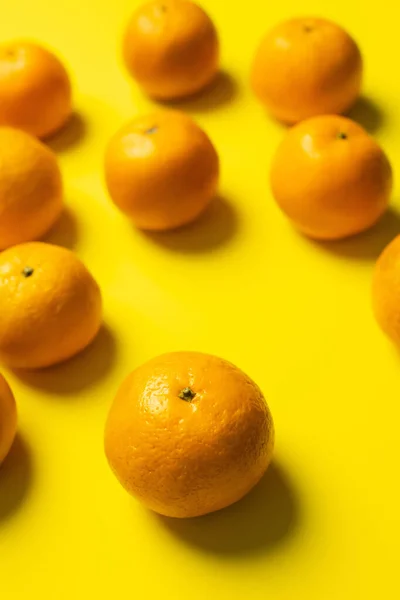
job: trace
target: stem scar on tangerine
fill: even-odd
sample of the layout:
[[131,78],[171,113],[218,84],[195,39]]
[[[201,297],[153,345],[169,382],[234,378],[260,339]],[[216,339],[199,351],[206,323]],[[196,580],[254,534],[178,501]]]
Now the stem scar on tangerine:
[[184,400],[189,402],[195,398],[196,394],[190,387],[186,387],[180,392],[179,397],[180,398]]
[[27,278],[31,276],[34,273],[34,269],[32,267],[28,266],[27,266],[23,269],[22,273],[25,278]]

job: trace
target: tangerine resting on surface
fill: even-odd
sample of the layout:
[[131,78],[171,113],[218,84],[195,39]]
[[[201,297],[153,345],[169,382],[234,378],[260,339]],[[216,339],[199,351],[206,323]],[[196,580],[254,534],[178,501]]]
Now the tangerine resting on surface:
[[16,244],[39,239],[51,228],[61,213],[63,206],[63,194],[61,173],[55,156],[52,151],[36,139],[23,131],[7,127],[0,127],[0,250]]
[[219,44],[216,30],[209,16],[195,3],[185,0],[154,0],[139,7],[129,22],[124,39],[124,54],[125,62],[130,72],[148,95],[160,99],[174,99],[194,94],[209,84],[217,74],[219,63]]
[[17,428],[17,412],[15,400],[12,392],[4,377],[0,373],[0,465],[7,455],[11,447],[14,440]]
[[121,386],[110,410],[105,431],[105,450],[110,466],[125,489],[140,500],[147,507],[166,516],[183,518],[198,516],[221,509],[237,501],[250,491],[266,471],[271,459],[274,442],[274,428],[270,412],[260,389],[247,375],[230,363],[214,356],[193,352],[176,352],[157,357],[133,371]]
[[390,164],[383,150],[363,128],[346,117],[326,115],[312,118],[298,124],[288,131],[278,148],[272,161],[270,175],[272,193],[280,207],[298,229],[312,238],[330,240],[342,238],[356,234],[372,226],[386,210],[392,187],[392,173]]
[[322,19],[305,17],[293,19],[279,24],[269,32],[262,41],[254,59],[251,77],[253,89],[258,97],[272,115],[285,123],[294,123],[319,114],[338,114],[346,112],[354,103],[359,95],[362,81],[362,59],[358,46],[348,33],[335,23]]
[[219,174],[219,160],[215,148],[206,134],[189,116],[177,111],[161,111],[145,116],[141,116],[124,126],[111,140],[106,150],[105,163],[105,171],[106,181],[111,198],[118,207],[129,216],[137,227],[147,230],[164,230],[176,228],[195,220],[205,209],[216,194]]
[[46,367],[68,359],[82,350],[92,341],[98,332],[101,324],[102,303],[99,287],[90,273],[77,256],[67,249],[40,242],[32,242],[9,248],[0,254],[0,361],[12,368],[30,369]]
[[21,40],[5,42],[0,44],[0,124],[22,129],[35,136],[41,138],[51,135],[63,126],[71,115],[71,84],[65,68],[58,58],[50,51],[33,42]]
[[377,261],[374,272],[372,291],[373,305],[374,313],[378,323],[387,336],[400,348],[400,236],[397,236],[384,250]]

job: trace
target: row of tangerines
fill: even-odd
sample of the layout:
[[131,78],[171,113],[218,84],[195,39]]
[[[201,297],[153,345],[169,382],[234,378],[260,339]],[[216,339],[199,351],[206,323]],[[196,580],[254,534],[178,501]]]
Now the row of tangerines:
[[[0,362],[14,368],[39,368],[63,361],[85,348],[96,336],[102,321],[101,290],[81,261],[68,250],[35,241],[51,227],[62,211],[62,180],[54,154],[30,135],[43,138],[60,128],[71,114],[71,88],[67,72],[55,56],[34,43],[19,43],[0,46],[0,248],[5,248],[0,257]],[[122,385],[109,413],[104,446],[111,466],[124,487],[152,509],[167,515],[185,517],[203,514],[227,506],[247,493],[263,475],[271,459],[274,437],[273,420],[261,391],[244,373],[226,361],[203,354],[182,352],[159,357],[134,371]],[[336,115],[344,112],[356,101],[361,88],[362,68],[361,54],[354,40],[336,24],[319,19],[309,18],[290,21],[276,27],[264,38],[253,64],[252,82],[255,92],[275,118],[291,124],[303,121],[288,132],[277,151],[271,167],[272,192],[280,206],[302,232],[318,239],[335,239],[357,233],[374,224],[387,207],[392,183],[391,166],[378,144],[355,122]],[[177,227],[197,218],[216,193],[219,171],[218,155],[206,134],[187,116],[179,112],[163,111],[137,119],[119,131],[107,147],[105,165],[106,182],[113,201],[141,228],[162,230]],[[133,76],[150,96],[161,99],[173,99],[199,92],[216,77],[219,67],[219,45],[215,27],[202,8],[185,0],[156,0],[138,9],[128,26],[124,46],[125,61]],[[400,343],[400,242],[396,242],[385,252],[376,269],[374,293],[377,317],[385,330]],[[11,448],[17,425],[15,400],[4,378],[0,378],[0,463]]]

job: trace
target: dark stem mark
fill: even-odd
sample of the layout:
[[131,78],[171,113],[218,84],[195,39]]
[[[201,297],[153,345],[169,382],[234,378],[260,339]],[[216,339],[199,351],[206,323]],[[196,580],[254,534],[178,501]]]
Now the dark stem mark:
[[340,139],[344,140],[348,137],[346,133],[342,132],[339,132],[337,136],[339,140]]
[[150,135],[157,132],[158,131],[158,127],[156,126],[154,126],[150,128],[145,131],[145,134],[149,134]]
[[22,274],[25,278],[31,277],[30,276],[34,273],[34,269],[31,267],[27,266],[23,269]]
[[186,386],[179,394],[179,398],[188,402],[190,402],[196,395],[196,394],[191,388],[187,387]]

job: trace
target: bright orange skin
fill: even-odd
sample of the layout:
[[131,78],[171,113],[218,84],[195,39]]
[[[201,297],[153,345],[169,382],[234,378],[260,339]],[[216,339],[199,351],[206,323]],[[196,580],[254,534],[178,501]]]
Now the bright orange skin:
[[253,64],[251,78],[254,91],[269,112],[279,120],[290,124],[321,114],[344,114],[354,103],[359,95],[362,81],[362,59],[358,46],[348,33],[334,23],[323,19],[311,18],[297,18],[279,24],[266,35],[258,50]]
[[[99,287],[85,266],[72,252],[67,249],[39,242],[33,242],[9,248],[0,254],[0,361],[11,368],[30,369],[46,367],[68,359],[82,350],[92,341],[98,332],[101,324],[102,305]],[[34,271],[26,277],[23,272],[28,267]]]
[[71,86],[68,74],[59,59],[51,52],[32,42],[20,40],[0,44],[0,124],[21,129],[39,138],[44,138],[54,133],[64,125],[71,114]]
[[[198,516],[221,509],[241,499],[261,478],[270,463],[274,442],[274,427],[270,412],[260,389],[249,377],[230,363],[214,356],[192,352],[177,352],[157,357],[132,372],[122,385],[110,410],[105,431],[105,451],[112,470],[126,490],[135,496],[147,507],[163,515],[182,518]],[[188,386],[196,395],[190,401],[179,398],[179,394]]]
[[8,384],[2,375],[0,373],[0,465],[7,455],[11,447],[15,437],[17,428],[17,410],[15,400],[12,392]]
[[194,94],[208,85],[217,75],[219,64],[219,44],[215,26],[207,14],[196,4],[183,0],[155,0],[140,7],[133,15],[126,31],[124,43],[124,54],[125,62],[131,74],[143,88],[148,95],[160,99],[175,99]]
[[373,309],[378,323],[384,332],[396,345],[400,347],[400,236],[397,236],[383,251],[376,264],[374,272],[372,290]]
[[349,119],[338,116],[320,116],[302,122],[289,130],[277,150],[272,162],[270,176],[272,192],[279,206],[298,229],[310,237],[323,240],[332,240],[354,235],[372,226],[381,216],[387,208],[392,187],[392,172],[390,164],[383,150],[363,128]]
[[61,174],[56,158],[53,152],[35,138],[20,130],[6,127],[0,127],[0,250],[24,242],[40,239],[53,225],[61,213],[63,206],[63,190]]
[[172,229],[186,224],[197,218],[205,209],[216,194],[219,175],[219,161],[218,156],[210,140],[203,130],[188,116],[178,111],[161,111],[156,113],[139,117],[122,128],[111,140],[106,150],[105,163],[105,176],[110,195],[115,204],[130,217],[137,227],[147,230],[163,230]]

